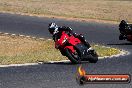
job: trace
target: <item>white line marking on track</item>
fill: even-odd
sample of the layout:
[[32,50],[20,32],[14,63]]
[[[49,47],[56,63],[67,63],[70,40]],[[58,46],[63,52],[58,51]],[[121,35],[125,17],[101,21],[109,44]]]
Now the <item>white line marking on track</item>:
[[10,33],[5,33],[3,34],[8,35]]
[[17,34],[12,34],[10,35],[15,36]]
[[49,41],[53,39],[48,39]]
[[28,38],[30,38],[30,36],[25,36]]
[[32,37],[34,39],[37,37]]
[[16,67],[21,66],[27,66],[36,65],[40,65],[37,63],[26,63],[24,64],[16,64],[4,65],[0,65],[0,67],[15,67],[18,66]]
[[18,35],[22,37],[26,35]]
[[44,38],[39,38],[40,40],[44,40]]

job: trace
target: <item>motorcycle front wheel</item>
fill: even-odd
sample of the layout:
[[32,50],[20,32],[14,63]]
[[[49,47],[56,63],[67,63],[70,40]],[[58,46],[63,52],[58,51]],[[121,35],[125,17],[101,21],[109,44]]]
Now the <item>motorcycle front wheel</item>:
[[93,52],[89,54],[88,58],[90,63],[96,63],[98,60],[98,56],[96,52],[94,50]]
[[81,60],[77,51],[75,53],[71,53],[73,52],[69,49],[65,49],[65,51],[66,55],[71,62],[71,63],[76,64],[82,63],[81,62]]

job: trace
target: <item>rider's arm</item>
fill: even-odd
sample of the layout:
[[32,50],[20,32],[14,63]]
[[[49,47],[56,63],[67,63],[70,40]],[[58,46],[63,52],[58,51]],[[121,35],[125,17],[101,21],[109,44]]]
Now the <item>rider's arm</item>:
[[64,31],[73,32],[71,28],[70,27],[62,26],[63,27],[59,27],[58,30],[60,31]]
[[57,39],[57,35],[56,34],[52,36],[53,40],[56,41]]

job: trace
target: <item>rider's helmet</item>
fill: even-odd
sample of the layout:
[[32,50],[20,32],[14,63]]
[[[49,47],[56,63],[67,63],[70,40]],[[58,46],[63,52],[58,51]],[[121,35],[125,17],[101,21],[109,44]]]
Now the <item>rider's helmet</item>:
[[126,29],[128,25],[126,21],[124,20],[122,20],[119,25],[119,30],[125,30]]
[[54,23],[50,23],[48,27],[50,27],[48,29],[51,34],[55,34],[56,30],[57,28],[58,30],[58,26]]
[[119,27],[124,27],[128,25],[126,21],[124,20],[122,20],[119,25]]

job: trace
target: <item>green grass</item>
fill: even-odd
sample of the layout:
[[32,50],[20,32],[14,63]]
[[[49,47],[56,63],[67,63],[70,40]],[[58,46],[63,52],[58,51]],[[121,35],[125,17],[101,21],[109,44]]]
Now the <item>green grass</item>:
[[75,18],[94,19],[105,20],[115,21],[119,21],[123,19],[128,20],[126,21],[132,22],[132,1],[130,0],[0,0],[0,9],[1,13],[2,11],[18,13],[32,14],[36,15],[53,16],[61,17],[65,17],[70,18],[68,17]]
[[[27,38],[26,37],[14,36],[0,35],[0,64],[13,64],[28,63],[32,63],[41,61],[45,62],[49,61],[53,61],[66,60],[67,58],[61,55],[59,51],[54,48],[54,42],[51,40],[43,40]],[[121,52],[117,49],[113,48],[106,48],[100,45],[98,45],[92,44],[92,46],[97,52],[99,56],[110,56],[115,54],[119,54],[117,53]]]

